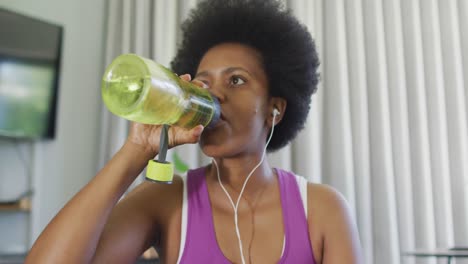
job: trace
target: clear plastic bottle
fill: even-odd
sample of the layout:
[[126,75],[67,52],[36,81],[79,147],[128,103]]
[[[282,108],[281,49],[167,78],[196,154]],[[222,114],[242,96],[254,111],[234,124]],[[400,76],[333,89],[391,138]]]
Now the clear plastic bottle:
[[153,61],[134,54],[125,54],[117,57],[107,68],[104,74],[101,87],[103,100],[108,109],[116,115],[135,122],[147,124],[165,124],[191,128],[200,124],[208,128],[219,120],[220,112],[219,102],[208,91],[182,79],[168,69]]

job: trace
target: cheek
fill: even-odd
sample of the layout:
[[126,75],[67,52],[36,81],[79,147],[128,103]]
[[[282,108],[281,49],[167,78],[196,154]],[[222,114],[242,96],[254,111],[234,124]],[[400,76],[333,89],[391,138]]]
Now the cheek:
[[239,123],[249,127],[254,125],[256,123],[261,120],[263,115],[262,113],[264,112],[262,106],[261,102],[257,102],[249,101],[245,100],[244,103],[239,103],[235,108],[236,110],[235,114],[237,118],[235,118],[236,123]]
[[245,118],[248,117],[252,118],[257,115],[262,113],[264,102],[261,101],[258,95],[255,95],[249,94],[247,95],[237,96],[234,100],[230,100],[232,101],[226,106],[229,107],[232,113],[236,114],[236,116]]
[[231,125],[232,125],[234,130],[239,132],[243,134],[255,127],[259,120],[259,114],[260,110],[256,108],[251,108],[249,109],[242,109],[242,111],[237,111],[235,114],[235,118],[232,120]]
[[238,114],[239,115],[231,125],[232,130],[233,138],[237,138],[237,140],[243,141],[243,142],[258,138],[259,135],[263,133],[263,130],[265,125],[265,121],[262,114],[261,115],[262,110],[258,109],[247,109],[243,112]]

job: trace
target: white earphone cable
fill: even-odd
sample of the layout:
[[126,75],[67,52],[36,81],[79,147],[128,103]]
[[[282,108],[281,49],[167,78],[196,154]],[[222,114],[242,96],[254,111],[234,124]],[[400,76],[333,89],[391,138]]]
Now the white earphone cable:
[[249,174],[244,183],[238,197],[236,205],[222,183],[220,177],[219,169],[216,161],[213,158],[213,162],[216,168],[218,181],[221,187],[228,198],[234,210],[234,217],[236,232],[239,244],[240,252],[241,256],[242,264],[245,264],[245,260],[243,252],[243,247],[238,224],[238,209],[239,203],[248,181],[253,174],[253,173],[261,164],[264,160],[266,152],[267,147],[272,137],[275,125],[276,117],[279,113],[275,108],[276,111],[273,111],[273,117],[272,128],[268,139],[263,151],[262,157],[260,161],[252,170]]

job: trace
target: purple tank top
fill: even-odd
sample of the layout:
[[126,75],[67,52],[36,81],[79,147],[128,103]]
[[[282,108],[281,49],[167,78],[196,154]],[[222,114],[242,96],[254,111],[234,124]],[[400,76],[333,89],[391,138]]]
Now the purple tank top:
[[[182,256],[179,263],[227,264],[231,263],[223,254],[217,243],[212,214],[211,205],[205,179],[205,168],[197,168],[199,169],[189,171],[187,177],[187,193],[188,205],[187,228],[186,239]],[[277,169],[279,183],[284,225],[285,225],[285,239],[284,252],[278,263],[283,264],[315,264],[308,230],[308,226],[298,185],[296,180],[294,174],[281,170]]]

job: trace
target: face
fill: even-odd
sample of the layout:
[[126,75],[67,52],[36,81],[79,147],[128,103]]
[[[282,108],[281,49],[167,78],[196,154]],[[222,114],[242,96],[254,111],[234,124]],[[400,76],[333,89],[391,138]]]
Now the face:
[[214,157],[231,157],[247,153],[262,152],[269,127],[267,121],[271,108],[268,104],[269,102],[267,77],[262,65],[260,54],[253,48],[241,44],[227,43],[214,46],[204,55],[199,65],[195,79],[204,82],[209,88],[211,93],[219,99],[221,107],[221,121],[212,129],[208,129],[203,132],[200,142],[202,149],[206,155]]

